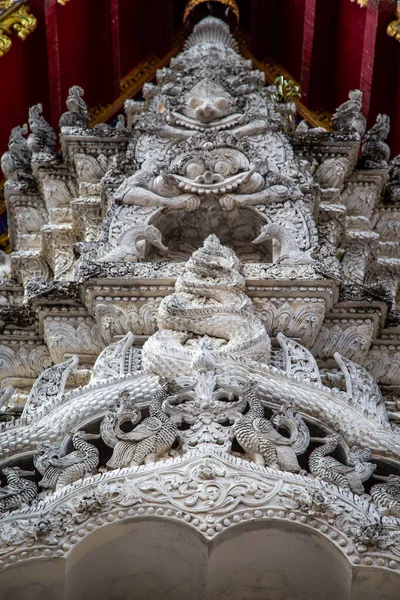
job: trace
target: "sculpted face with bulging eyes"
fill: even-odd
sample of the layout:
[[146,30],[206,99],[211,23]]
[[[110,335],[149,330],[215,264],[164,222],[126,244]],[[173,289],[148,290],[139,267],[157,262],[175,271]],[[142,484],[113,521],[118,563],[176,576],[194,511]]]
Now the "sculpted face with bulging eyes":
[[[246,156],[238,150],[230,148],[211,148],[207,151],[199,152],[198,154],[180,155],[171,165],[174,178],[179,188],[187,192],[202,194],[222,194],[228,191],[232,192],[251,180],[258,188],[262,186],[263,178],[259,175],[255,174]],[[257,178],[257,182],[252,181]]]
[[212,202],[217,201],[223,210],[231,210],[238,206],[264,204],[283,201],[287,199],[296,200],[302,196],[301,190],[289,177],[268,171],[268,164],[261,162],[251,163],[246,155],[236,148],[216,145],[210,141],[204,141],[199,146],[178,154],[172,160],[168,166],[161,169],[155,165],[153,171],[141,170],[125,180],[116,191],[114,197],[117,202],[142,206],[167,207],[192,211],[201,207],[201,197],[208,196]]
[[174,113],[177,124],[193,129],[225,128],[239,124],[244,117],[242,113],[235,112],[236,108],[235,99],[218,84],[208,79],[204,79],[194,86],[186,95],[184,99],[184,104],[180,113]]

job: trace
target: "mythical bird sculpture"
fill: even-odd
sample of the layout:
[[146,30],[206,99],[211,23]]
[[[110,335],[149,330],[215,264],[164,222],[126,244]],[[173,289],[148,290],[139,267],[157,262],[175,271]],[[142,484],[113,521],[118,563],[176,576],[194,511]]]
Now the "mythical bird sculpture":
[[3,473],[7,479],[7,486],[0,488],[0,513],[2,513],[14,509],[20,509],[24,504],[29,504],[33,501],[37,494],[37,485],[33,482],[22,478],[28,476],[33,476],[35,472],[20,469],[18,466],[3,469]]
[[[300,472],[301,468],[296,457],[305,451],[309,443],[309,431],[302,418],[294,413],[291,407],[287,405],[282,408],[281,414],[275,414],[271,420],[264,417],[264,408],[254,392],[252,385],[245,387],[243,393],[250,407],[249,411],[238,419],[235,425],[235,433],[237,441],[255,462],[264,464],[269,467],[285,471]],[[282,436],[274,426],[288,429],[290,434],[289,438]]]
[[75,450],[66,455],[66,447],[69,441],[69,435],[64,442],[61,447],[47,444],[41,444],[38,448],[38,455],[34,457],[34,465],[43,477],[39,483],[42,488],[49,489],[57,489],[74,482],[82,478],[86,475],[94,472],[99,462],[99,451],[94,445],[89,443],[88,440],[99,439],[101,435],[90,434],[83,431],[78,431],[72,437],[72,443]]
[[[150,416],[137,425],[141,417],[140,409],[131,405],[128,395],[122,395],[116,408],[111,411],[105,416],[100,429],[102,438],[106,444],[114,449],[112,456],[107,465],[111,469],[143,464],[144,461],[154,460],[170,450],[177,436],[178,431],[176,426],[170,418],[163,412],[162,405],[168,394],[168,386],[164,385],[154,396],[149,407]],[[121,425],[128,421],[137,426],[131,431],[126,433],[121,429]]]
[[384,483],[380,483],[373,486],[370,491],[370,494],[375,504],[381,509],[384,514],[391,515],[397,518],[400,518],[400,476],[396,475],[389,475],[388,477],[376,475],[374,475],[375,478],[384,481]]
[[310,255],[310,251],[302,251],[299,247],[294,235],[289,230],[283,226],[275,223],[269,223],[263,227],[259,235],[252,243],[255,244],[259,244],[263,242],[267,239],[273,239],[277,240],[280,246],[280,254],[278,259],[276,262],[283,264],[289,264],[293,265],[302,264],[315,264],[316,262]]
[[1,157],[1,167],[4,175],[7,180],[18,181],[32,181],[33,177],[29,172],[31,168],[31,152],[28,147],[27,141],[25,137],[28,131],[28,127],[25,123],[22,127],[18,126],[12,129],[8,146],[8,151]]
[[83,99],[83,94],[84,92],[82,88],[78,86],[74,86],[69,89],[69,95],[66,101],[67,111],[61,115],[59,123],[60,128],[66,126],[87,128],[90,119],[86,102]]
[[379,114],[375,124],[366,134],[362,147],[362,151],[361,166],[366,169],[387,169],[391,151],[389,146],[385,141],[389,134],[390,130],[390,117],[383,114]]
[[375,464],[367,462],[371,456],[371,452],[369,450],[357,448],[352,448],[347,461],[349,465],[344,465],[334,458],[328,455],[335,450],[342,438],[338,433],[324,438],[311,437],[311,441],[324,444],[315,449],[310,455],[309,460],[309,466],[312,474],[330,483],[359,495],[364,492],[363,482],[367,480],[376,468]]
[[361,139],[365,132],[367,123],[365,118],[361,111],[362,107],[362,92],[358,89],[349,91],[349,100],[348,100],[338,107],[332,119],[332,125],[334,130],[341,133],[356,133],[358,138]]
[[52,128],[42,115],[43,109],[42,103],[32,106],[29,110],[29,124],[31,132],[27,140],[28,149],[33,153],[37,153],[54,154],[56,146],[57,140],[56,134]]
[[163,245],[161,232],[155,227],[151,225],[138,225],[127,229],[118,239],[114,248],[104,256],[98,259],[101,262],[138,262],[144,258],[144,253],[142,248],[138,247],[139,242],[148,242],[158,248],[164,254],[168,251],[167,247]]

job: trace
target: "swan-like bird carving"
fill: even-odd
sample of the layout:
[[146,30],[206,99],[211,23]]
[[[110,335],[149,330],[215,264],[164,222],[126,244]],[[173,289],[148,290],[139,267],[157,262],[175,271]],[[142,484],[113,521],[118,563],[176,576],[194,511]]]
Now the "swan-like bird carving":
[[120,235],[114,248],[102,257],[97,260],[100,262],[138,262],[144,258],[143,251],[138,245],[139,242],[144,241],[148,242],[158,248],[164,254],[168,251],[167,247],[163,245],[161,232],[155,227],[151,225],[145,226],[139,225],[130,228]]
[[[117,407],[111,411],[105,416],[100,429],[102,438],[106,444],[114,449],[113,454],[107,465],[111,469],[120,468],[128,466],[139,465],[146,461],[154,460],[170,450],[177,436],[178,431],[176,426],[173,422],[164,412],[162,406],[164,401],[168,396],[168,385],[166,384],[154,395],[149,408],[150,415],[137,425],[141,417],[140,409],[131,405],[128,395],[121,395]],[[135,426],[132,431],[124,432],[120,427],[128,421]]]
[[[252,385],[245,387],[243,393],[250,407],[249,411],[238,419],[235,425],[235,431],[236,439],[245,451],[257,462],[272,468],[292,472],[300,472],[301,470],[297,457],[307,449],[310,437],[308,429],[300,415],[295,414],[289,405],[283,406],[280,414],[275,414],[271,420],[264,417],[264,408],[254,392]],[[290,437],[283,437],[274,426],[288,430]]]
[[269,223],[263,227],[259,235],[252,243],[255,244],[259,244],[263,242],[267,239],[275,239],[279,242],[280,248],[280,254],[277,262],[281,264],[288,264],[292,265],[305,264],[315,264],[316,262],[310,255],[310,251],[302,251],[299,246],[293,234],[283,226],[273,223]]

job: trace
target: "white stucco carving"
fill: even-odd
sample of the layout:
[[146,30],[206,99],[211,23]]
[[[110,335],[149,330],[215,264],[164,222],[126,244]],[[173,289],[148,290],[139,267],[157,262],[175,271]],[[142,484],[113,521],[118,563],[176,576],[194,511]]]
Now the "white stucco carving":
[[10,223],[11,259],[0,286],[0,466],[5,479],[0,491],[0,578],[15,566],[50,558],[63,563],[87,537],[117,522],[171,522],[190,529],[207,545],[243,522],[259,528],[267,524],[320,536],[352,572],[400,573],[400,442],[399,357],[398,262],[397,159],[388,163],[387,120],[381,116],[366,136],[360,91],[354,90],[334,115],[332,132],[289,126],[294,104],[279,104],[275,88],[265,88],[264,76],[238,54],[236,43],[224,22],[209,17],[198,24],[183,49],[143,90],[144,101],[127,103],[128,122],[90,127],[82,88],[72,87],[60,125],[61,157],[55,154],[55,134],[41,115],[40,105],[31,109],[29,127],[14,128],[2,164]]

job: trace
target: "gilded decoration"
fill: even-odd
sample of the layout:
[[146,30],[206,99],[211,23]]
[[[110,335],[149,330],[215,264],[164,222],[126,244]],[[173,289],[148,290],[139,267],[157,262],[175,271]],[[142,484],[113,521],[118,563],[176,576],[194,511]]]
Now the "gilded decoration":
[[183,22],[186,23],[189,16],[195,8],[202,4],[204,4],[210,1],[213,2],[217,2],[220,4],[224,5],[231,10],[234,14],[238,23],[240,16],[239,9],[235,0],[190,0],[187,5],[185,9],[183,18]]
[[351,0],[352,3],[357,2],[358,5],[362,7],[367,7],[369,2],[369,0]]
[[172,49],[164,58],[160,59],[152,55],[144,61],[140,63],[123,78],[120,83],[121,94],[112,104],[104,105],[99,105],[91,109],[89,112],[91,118],[90,125],[95,127],[95,125],[111,119],[123,106],[125,101],[139,93],[145,83],[155,77],[157,70],[168,64],[172,57],[176,55],[181,49],[183,41],[180,36],[176,38]]
[[3,0],[1,1],[0,2],[0,11],[4,11],[9,9],[10,8],[14,5],[19,3],[19,0]]
[[247,39],[243,36],[237,34],[236,38],[241,52],[246,58],[250,59],[257,69],[264,72],[268,84],[279,86],[280,81],[288,83],[292,89],[292,94],[290,100],[294,102],[297,108],[299,115],[309,123],[313,127],[323,127],[329,131],[332,130],[331,122],[333,114],[329,111],[320,109],[311,110],[302,103],[300,99],[300,86],[289,72],[272,57],[268,57],[263,61],[256,59],[249,50],[249,44]]
[[5,55],[10,49],[12,44],[11,35],[15,31],[19,38],[23,40],[36,28],[37,20],[34,15],[30,12],[30,8],[22,2],[12,2],[9,0],[5,0],[0,3],[0,57]]
[[397,5],[398,3],[397,14],[397,19],[393,21],[388,25],[387,30],[388,35],[400,42],[400,1],[398,0]]

